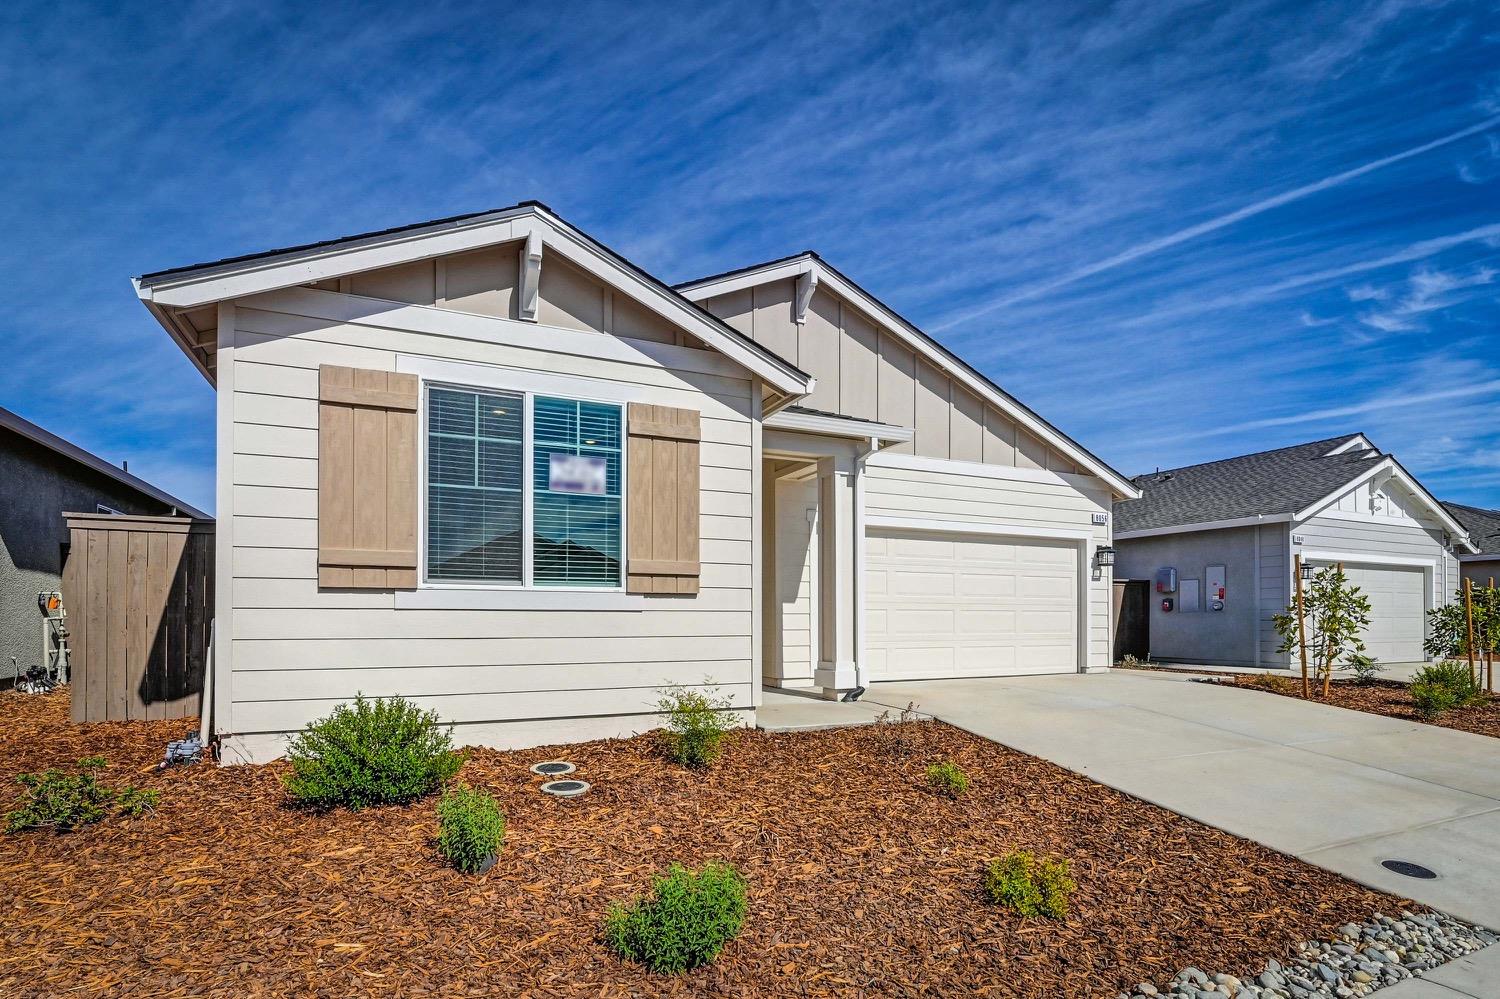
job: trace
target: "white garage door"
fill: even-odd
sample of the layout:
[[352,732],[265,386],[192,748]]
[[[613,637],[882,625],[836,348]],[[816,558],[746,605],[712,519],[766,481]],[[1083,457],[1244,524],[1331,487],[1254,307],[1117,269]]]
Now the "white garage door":
[[1421,568],[1373,566],[1345,563],[1345,572],[1351,584],[1359,587],[1371,602],[1371,623],[1363,636],[1367,654],[1385,662],[1405,662],[1420,661],[1424,654],[1422,648],[1425,632],[1425,576]]
[[866,658],[872,679],[911,679],[1072,672],[1078,667],[1078,553],[1074,543],[947,533],[870,531],[866,547]]

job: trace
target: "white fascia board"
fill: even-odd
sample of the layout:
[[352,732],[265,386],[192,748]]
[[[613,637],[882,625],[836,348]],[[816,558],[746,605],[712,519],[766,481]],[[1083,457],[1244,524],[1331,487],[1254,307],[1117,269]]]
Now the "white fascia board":
[[1343,552],[1332,550],[1304,550],[1298,549],[1296,553],[1301,555],[1304,562],[1311,561],[1324,562],[1332,564],[1345,563],[1361,565],[1385,565],[1411,567],[1436,568],[1439,559],[1366,552]]
[[1073,541],[1084,544],[1094,539],[1092,530],[1080,528],[1054,528],[1025,525],[996,524],[985,522],[954,521],[924,518],[912,518],[878,515],[871,515],[866,518],[866,528],[879,529],[1045,539]]
[[770,428],[805,432],[859,439],[875,438],[883,442],[894,443],[904,443],[913,439],[914,431],[910,428],[894,425],[824,415],[790,412],[781,410],[765,419],[765,425]]
[[1141,498],[1143,491],[1063,436],[1048,424],[1026,411],[983,379],[961,366],[956,366],[912,325],[878,301],[842,278],[808,253],[790,259],[718,279],[711,278],[682,286],[678,290],[687,298],[696,301],[786,278],[799,277],[810,270],[816,272],[819,285],[828,287],[875,319],[880,326],[903,340],[907,345],[1058,451],[1068,456],[1107,483],[1123,499]]
[[1451,537],[1455,545],[1460,545],[1474,552],[1479,551],[1471,541],[1468,531],[1413,477],[1392,457],[1386,457],[1327,495],[1293,515],[1293,520],[1299,522],[1310,519],[1351,490],[1368,481],[1372,481],[1383,475],[1383,482],[1397,481],[1416,497],[1441,524]]
[[1262,515],[1218,521],[1178,525],[1168,527],[1127,531],[1116,531],[1114,537],[1118,540],[1124,540],[1209,531],[1267,524],[1288,523],[1294,519],[1289,513],[1288,514]]
[[199,349],[194,331],[181,328],[183,320],[141,294],[141,286],[138,279],[133,278],[132,282],[147,309],[178,345],[183,352],[211,385],[217,387],[217,380],[214,372],[210,371],[205,362],[202,350]]
[[1331,456],[1347,452],[1357,448],[1367,450],[1373,450],[1374,446],[1364,435],[1360,434],[1343,443],[1326,453],[1326,456]]
[[538,229],[547,248],[612,287],[621,289],[642,305],[682,328],[786,394],[801,396],[811,393],[816,381],[773,354],[746,341],[666,287],[621,264],[577,230],[536,206],[522,207],[428,230],[420,229],[267,258],[134,282],[139,296],[168,330],[170,313],[363,272],[452,254],[531,237]]

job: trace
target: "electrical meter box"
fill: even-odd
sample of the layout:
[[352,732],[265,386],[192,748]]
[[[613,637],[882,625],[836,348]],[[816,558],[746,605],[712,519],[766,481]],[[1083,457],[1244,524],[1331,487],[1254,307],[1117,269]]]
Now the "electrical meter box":
[[1169,567],[1158,568],[1155,577],[1155,589],[1157,593],[1175,593],[1178,588],[1177,572],[1175,568]]
[[1206,568],[1206,603],[1209,609],[1215,611],[1223,611],[1227,597],[1226,578],[1226,570],[1224,565],[1211,565]]

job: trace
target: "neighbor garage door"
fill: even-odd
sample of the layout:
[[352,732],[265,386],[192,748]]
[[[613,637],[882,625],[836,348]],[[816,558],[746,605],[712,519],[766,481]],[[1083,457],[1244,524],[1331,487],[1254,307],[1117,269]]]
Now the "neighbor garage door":
[[866,638],[864,651],[872,679],[911,679],[1072,672],[1078,667],[1078,557],[1076,544],[981,535],[916,532],[870,531],[866,548]]
[[1358,565],[1345,563],[1345,570],[1349,581],[1367,595],[1371,604],[1371,623],[1363,636],[1367,654],[1385,662],[1408,662],[1421,660],[1424,654],[1422,648],[1425,631],[1425,576],[1421,568],[1412,568]]

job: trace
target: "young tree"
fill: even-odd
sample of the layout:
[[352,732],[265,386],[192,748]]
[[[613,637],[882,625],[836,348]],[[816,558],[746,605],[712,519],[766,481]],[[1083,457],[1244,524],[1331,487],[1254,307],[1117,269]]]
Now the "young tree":
[[[1466,612],[1463,589],[1461,584],[1448,605],[1428,611],[1428,635],[1424,642],[1424,652],[1439,659],[1467,659],[1469,652],[1469,617]],[[1500,653],[1500,588],[1476,588],[1472,590],[1472,616],[1475,658],[1492,670],[1494,658]]]
[[[1319,569],[1305,588],[1303,598],[1309,659],[1314,668],[1314,675],[1322,681],[1324,697],[1328,696],[1332,671],[1340,666],[1367,659],[1361,633],[1370,622],[1371,603],[1359,588],[1349,583],[1341,565]],[[1299,648],[1299,625],[1296,605],[1291,605],[1284,614],[1276,614],[1272,620],[1283,642],[1278,651],[1293,651]]]

